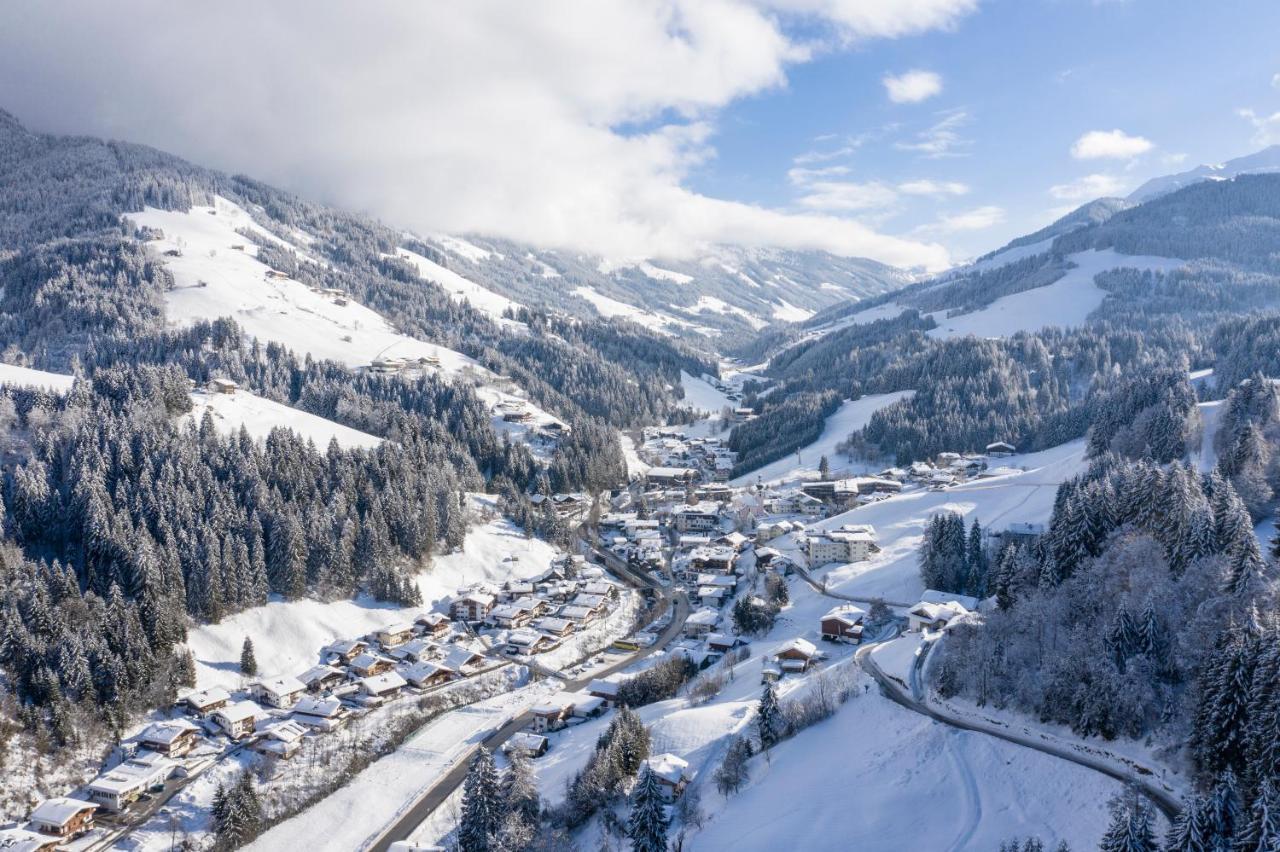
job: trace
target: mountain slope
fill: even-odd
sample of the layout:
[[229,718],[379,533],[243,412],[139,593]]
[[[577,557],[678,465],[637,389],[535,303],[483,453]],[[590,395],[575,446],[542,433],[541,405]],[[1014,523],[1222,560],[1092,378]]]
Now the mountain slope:
[[1154,178],[1146,182],[1131,193],[1126,200],[1133,203],[1148,201],[1203,181],[1226,180],[1243,174],[1280,172],[1280,145],[1273,145],[1252,154],[1229,160],[1221,164],[1203,164],[1185,172]]

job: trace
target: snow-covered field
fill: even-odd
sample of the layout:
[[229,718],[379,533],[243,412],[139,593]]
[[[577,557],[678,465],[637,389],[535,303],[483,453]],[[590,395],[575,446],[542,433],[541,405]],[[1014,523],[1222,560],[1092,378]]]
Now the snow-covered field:
[[868,395],[856,400],[846,400],[827,420],[823,431],[817,440],[801,449],[798,455],[792,454],[731,481],[733,486],[743,486],[761,481],[767,484],[774,484],[796,479],[817,478],[820,460],[824,455],[828,458],[833,475],[860,473],[868,469],[867,463],[853,462],[837,453],[836,446],[847,439],[855,431],[864,427],[876,411],[911,395],[914,391],[902,391],[885,394]]
[[64,393],[69,390],[74,382],[75,377],[71,375],[55,373],[7,364],[0,363],[0,385],[6,385],[44,389],[58,393]]
[[692,409],[709,414],[718,414],[726,407],[734,407],[734,403],[722,392],[701,377],[695,377],[682,370],[681,375],[681,385],[684,391],[683,405]]
[[931,313],[939,326],[928,333],[932,338],[945,339],[970,335],[982,337],[1008,337],[1020,331],[1033,331],[1052,326],[1070,327],[1082,325],[1090,313],[1102,304],[1105,294],[1094,282],[1095,275],[1109,270],[1123,268],[1164,271],[1184,266],[1186,261],[1163,257],[1122,255],[1110,249],[1074,253],[1067,259],[1077,265],[1053,284],[1002,297],[981,310],[948,318],[945,311]]
[[212,393],[200,389],[191,393],[193,409],[187,416],[199,424],[207,411],[221,433],[235,433],[242,425],[253,438],[265,439],[274,428],[287,428],[312,441],[320,451],[324,450],[332,439],[345,448],[370,448],[379,445],[382,439],[323,418],[258,396],[241,389],[232,394]]
[[421,255],[403,248],[397,248],[397,255],[415,266],[420,276],[441,286],[451,298],[465,302],[499,320],[506,322],[502,318],[504,311],[521,307],[517,303],[476,283],[449,269],[440,265]]
[[[197,662],[197,689],[218,685],[235,688],[242,681],[237,665],[244,637],[251,637],[262,677],[295,676],[318,662],[320,648],[337,638],[354,638],[414,615],[453,595],[459,587],[482,581],[495,581],[532,576],[547,569],[557,552],[551,545],[537,538],[528,538],[508,520],[498,518],[471,528],[460,552],[437,557],[416,579],[424,600],[424,608],[402,608],[364,598],[325,602],[309,599],[293,601],[278,600],[233,615],[216,624],[202,625],[190,631],[188,641]],[[477,501],[492,510],[492,497],[476,497]]]

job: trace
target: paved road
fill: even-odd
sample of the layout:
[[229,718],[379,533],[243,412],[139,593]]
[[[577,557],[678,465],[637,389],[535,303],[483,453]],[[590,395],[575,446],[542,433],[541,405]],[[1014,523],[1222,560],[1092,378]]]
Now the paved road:
[[[652,645],[634,652],[605,668],[574,679],[564,679],[563,691],[575,691],[586,687],[592,680],[607,676],[623,669],[666,647],[680,635],[690,609],[689,601],[684,592],[673,592],[658,585],[650,578],[633,572],[624,564],[619,568],[606,558],[606,566],[618,573],[631,584],[656,588],[664,601],[669,601],[672,609],[671,621]],[[366,847],[367,852],[386,852],[393,842],[406,839],[463,784],[473,749],[465,753],[450,770],[371,844]],[[516,717],[488,736],[481,744],[491,751],[497,751],[515,734],[527,728],[533,716],[526,712]],[[596,551],[603,558],[606,554],[601,551]]]
[[910,691],[920,693],[917,675],[919,664],[913,672],[910,685],[905,685],[884,672],[870,654],[871,646],[857,651],[857,659],[862,668],[878,682],[886,696],[903,707],[955,728],[985,734],[1066,760],[1099,772],[1124,783],[1133,785],[1149,799],[1172,822],[1182,810],[1178,795],[1153,776],[1151,769],[1135,764],[1133,772],[1127,772],[1102,759],[1061,746],[1028,738],[996,726],[949,716]]

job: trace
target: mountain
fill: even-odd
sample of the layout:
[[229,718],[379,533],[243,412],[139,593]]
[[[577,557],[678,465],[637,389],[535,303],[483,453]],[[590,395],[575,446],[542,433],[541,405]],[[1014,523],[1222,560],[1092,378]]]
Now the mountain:
[[1147,181],[1127,196],[1127,200],[1134,203],[1144,202],[1200,182],[1229,179],[1243,174],[1280,172],[1280,145],[1272,145],[1257,152],[1215,165],[1205,164],[1181,173],[1154,178]]
[[911,275],[872,260],[840,257],[826,252],[720,246],[693,260],[651,259],[618,263],[601,257],[538,248],[492,237],[427,235],[415,241],[429,248],[433,263],[448,271],[432,268],[427,275],[460,292],[488,291],[511,303],[583,317],[616,317],[628,319],[659,332],[702,340],[713,347],[718,337],[747,334],[779,322],[798,322],[837,302],[875,297],[910,283]]

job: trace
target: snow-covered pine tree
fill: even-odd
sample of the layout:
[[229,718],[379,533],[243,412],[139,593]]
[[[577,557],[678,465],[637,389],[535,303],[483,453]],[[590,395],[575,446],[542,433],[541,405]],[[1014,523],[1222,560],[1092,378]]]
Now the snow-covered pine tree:
[[251,638],[246,636],[243,643],[240,658],[239,665],[241,673],[251,677],[257,674],[258,668],[253,644]]
[[633,852],[666,852],[669,822],[659,780],[647,765],[642,771],[632,798],[632,805],[628,823],[628,832]]
[[1099,846],[1100,852],[1158,852],[1159,847],[1154,834],[1151,809],[1135,790],[1128,790],[1119,801],[1113,803],[1113,814],[1112,821]]
[[458,830],[458,847],[461,852],[489,852],[492,840],[499,828],[502,820],[502,803],[497,773],[491,751],[480,745],[470,765],[465,779],[461,818]]
[[1280,795],[1274,777],[1264,777],[1260,782],[1247,818],[1243,822],[1233,839],[1233,851],[1238,852],[1280,852]]
[[766,683],[758,705],[756,723],[762,749],[767,750],[777,743],[781,735],[782,718],[775,688],[772,683]]

